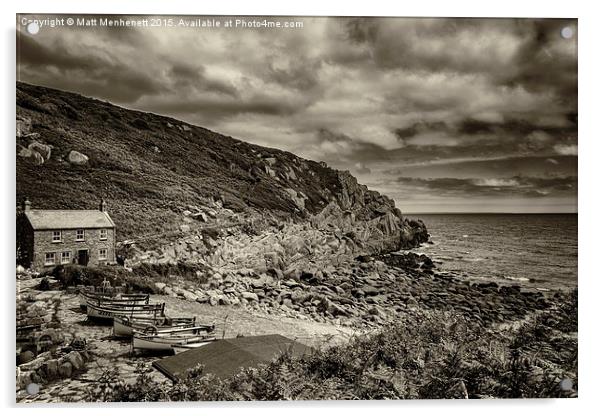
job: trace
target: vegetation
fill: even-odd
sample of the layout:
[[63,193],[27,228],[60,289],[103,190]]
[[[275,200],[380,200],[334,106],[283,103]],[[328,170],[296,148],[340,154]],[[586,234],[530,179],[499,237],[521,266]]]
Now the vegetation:
[[[37,141],[52,146],[52,156],[41,165],[17,156],[16,169],[18,202],[27,196],[35,207],[42,209],[93,209],[102,195],[108,202],[110,212],[117,225],[117,239],[140,238],[177,231],[181,221],[181,212],[189,205],[202,205],[208,199],[221,200],[225,206],[239,212],[251,209],[270,212],[282,217],[297,215],[297,207],[285,189],[291,187],[307,195],[306,208],[313,213],[318,212],[341,190],[336,171],[315,162],[301,159],[290,153],[254,145],[170,118],[126,109],[76,94],[17,82],[17,116],[30,120]],[[89,156],[88,163],[80,166],[68,163],[67,156],[72,149]],[[17,139],[17,144],[27,147],[31,138]]]
[[[76,265],[57,266],[48,274],[56,279],[63,287],[83,285],[88,286],[100,286],[104,280],[110,281],[111,286],[127,285],[132,291],[155,294],[155,282],[171,281],[175,278],[189,281],[193,284],[199,284],[206,283],[208,279],[205,268],[201,265],[179,262],[175,264],[151,264],[143,263],[129,271],[122,267],[107,266],[99,267],[88,267]],[[43,279],[49,280],[47,275]]]
[[[576,397],[577,385],[577,290],[560,298],[553,307],[514,328],[485,328],[461,316],[446,312],[420,312],[404,317],[394,326],[373,334],[358,336],[343,345],[319,349],[301,358],[293,358],[287,351],[270,364],[251,369],[246,369],[226,380],[220,380],[209,374],[203,374],[202,368],[192,369],[186,378],[174,384],[154,382],[145,370],[140,368],[136,384],[126,384],[113,373],[105,375],[102,382],[90,394],[90,399],[113,401],[166,401],[364,399],[507,398]],[[571,380],[572,388],[566,384],[561,385],[562,380]]]

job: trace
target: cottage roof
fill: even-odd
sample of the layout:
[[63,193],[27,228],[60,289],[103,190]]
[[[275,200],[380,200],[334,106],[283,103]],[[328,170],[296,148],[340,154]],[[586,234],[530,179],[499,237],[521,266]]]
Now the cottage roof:
[[312,348],[278,334],[253,336],[229,339],[218,340],[197,348],[153,362],[153,366],[172,380],[177,380],[185,375],[187,371],[199,365],[204,365],[203,373],[210,373],[221,379],[224,379],[235,374],[242,368],[256,367],[260,364],[266,364],[288,349],[293,357],[299,357],[311,351]]
[[115,225],[108,213],[98,210],[29,210],[24,212],[34,230],[49,230],[72,229],[107,228],[114,228]]

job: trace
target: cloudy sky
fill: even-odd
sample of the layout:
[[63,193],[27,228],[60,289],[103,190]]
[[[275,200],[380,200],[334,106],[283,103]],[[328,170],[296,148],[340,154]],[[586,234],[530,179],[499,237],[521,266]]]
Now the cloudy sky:
[[[272,18],[271,21],[302,21],[303,28],[288,29],[246,28],[123,28],[43,27],[37,35],[28,35],[21,27],[18,44],[18,76],[21,81],[74,91],[126,107],[168,115],[257,144],[284,149],[310,159],[325,161],[334,168],[350,170],[361,182],[394,198],[402,212],[577,212],[577,24],[576,20],[372,18]],[[568,40],[560,34],[563,27],[573,28],[574,36]]]

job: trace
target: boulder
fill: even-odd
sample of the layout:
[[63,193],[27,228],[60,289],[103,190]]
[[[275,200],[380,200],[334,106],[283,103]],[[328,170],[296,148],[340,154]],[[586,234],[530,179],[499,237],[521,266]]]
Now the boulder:
[[69,353],[63,358],[63,359],[69,362],[72,366],[74,370],[81,370],[84,366],[85,365],[84,361],[82,357],[78,351],[73,351]]
[[73,150],[71,151],[70,151],[67,158],[68,162],[74,165],[85,165],[87,164],[89,159],[87,155],[84,154],[74,150]]
[[181,294],[186,300],[191,301],[193,302],[197,300],[198,296],[192,292],[191,292],[187,290],[182,290]]
[[201,303],[201,304],[209,302],[210,298],[211,297],[207,296],[203,295],[204,296],[198,296],[196,300],[196,302]]
[[51,150],[52,150],[51,146],[41,143],[37,141],[34,141],[29,144],[28,149],[32,151],[38,152],[45,161],[49,160],[51,155]]
[[422,244],[429,241],[429,235],[426,227],[424,223],[420,220],[415,220],[405,219],[401,227],[401,249],[408,249],[418,247]]
[[32,372],[20,371],[18,373],[16,382],[18,389],[23,389],[32,382],[31,377]]
[[51,380],[57,377],[59,373],[59,365],[58,360],[54,359],[52,359],[45,362],[42,368],[43,368],[47,378]]
[[31,119],[22,117],[17,117],[16,122],[16,137],[23,137],[31,133],[32,123],[31,124]]
[[257,294],[253,292],[243,291],[241,294],[242,298],[248,301],[253,301],[258,302],[259,300],[259,298]]
[[370,296],[378,295],[380,292],[380,290],[370,285],[365,285],[360,288],[365,295]]
[[159,293],[163,293],[167,285],[165,283],[159,282],[155,282],[154,285],[158,292]]
[[63,378],[70,378],[73,372],[73,366],[70,361],[65,361],[59,365],[58,371],[59,375]]
[[44,158],[37,152],[19,145],[17,145],[17,155],[22,158],[30,160],[30,161],[36,165],[42,165],[44,162]]
[[34,360],[35,356],[35,355],[32,351],[28,350],[20,353],[18,359],[19,357],[18,362],[20,365],[23,364],[28,363]]

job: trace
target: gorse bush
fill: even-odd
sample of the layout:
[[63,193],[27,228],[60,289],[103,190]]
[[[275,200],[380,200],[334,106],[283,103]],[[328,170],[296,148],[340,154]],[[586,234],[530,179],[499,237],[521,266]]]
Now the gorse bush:
[[[568,330],[576,328],[576,291],[557,302],[556,306],[515,327],[493,329],[484,327],[464,317],[448,312],[429,312],[419,311],[400,318],[399,322],[376,333],[356,336],[345,344],[316,350],[300,358],[295,358],[287,351],[268,364],[244,370],[225,380],[220,380],[198,368],[194,369],[183,379],[174,384],[154,382],[146,373],[142,373],[135,384],[116,383],[116,388],[109,389],[103,397],[110,401],[167,401],[239,400],[394,399],[576,397],[577,375],[577,338]],[[559,383],[567,377],[575,384],[573,390],[563,391]]]

